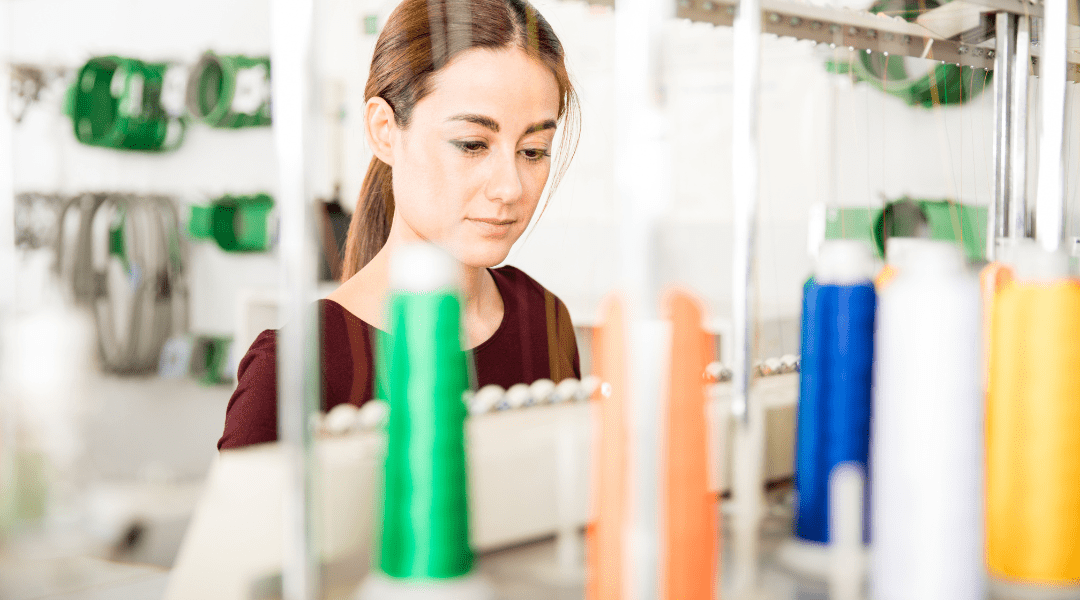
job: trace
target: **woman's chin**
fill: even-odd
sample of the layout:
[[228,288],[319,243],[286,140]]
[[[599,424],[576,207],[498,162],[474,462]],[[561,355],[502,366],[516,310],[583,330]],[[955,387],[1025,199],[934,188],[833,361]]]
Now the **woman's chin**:
[[494,244],[487,242],[472,245],[463,251],[453,253],[460,263],[466,266],[476,268],[488,268],[493,267],[501,263],[505,260],[509,253],[511,245],[505,244]]

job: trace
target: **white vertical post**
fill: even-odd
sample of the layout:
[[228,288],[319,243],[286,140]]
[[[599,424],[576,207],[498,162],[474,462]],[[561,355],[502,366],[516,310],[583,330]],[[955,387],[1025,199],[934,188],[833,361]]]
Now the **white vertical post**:
[[314,0],[271,0],[272,114],[279,180],[277,199],[281,216],[279,252],[280,268],[280,298],[285,324],[278,337],[278,404],[279,436],[285,451],[288,472],[283,509],[283,597],[287,600],[312,600],[319,596],[318,570],[312,523],[312,440],[310,418],[317,408],[320,391],[317,320],[313,303],[315,290],[316,256],[310,167],[312,126],[315,121],[313,58]]
[[763,465],[763,413],[751,405],[749,395],[752,348],[751,330],[753,321],[751,292],[757,212],[759,177],[758,136],[761,11],[759,0],[740,0],[733,28],[733,175],[734,224],[732,293],[734,345],[732,410],[736,419],[733,493],[735,505],[734,540],[735,555],[734,592],[736,600],[752,597],[757,587],[758,532],[762,500],[761,477]]
[[663,27],[675,12],[671,0],[617,0],[615,14],[616,122],[621,124],[616,133],[614,168],[616,194],[620,205],[620,281],[624,294],[628,345],[626,395],[629,438],[629,520],[625,534],[625,596],[632,600],[651,600],[659,596],[659,546],[660,542],[659,497],[659,456],[664,350],[668,345],[658,343],[662,329],[657,322],[659,296],[656,235],[659,218],[669,210],[671,189],[667,164],[671,152],[662,78],[662,53]]
[[1067,57],[1068,0],[1045,0],[1041,32],[1041,58],[1040,62],[1041,102],[1039,169],[1036,208],[1036,234],[1038,242],[1048,251],[1058,251],[1065,237],[1065,202],[1063,177],[1066,75]]

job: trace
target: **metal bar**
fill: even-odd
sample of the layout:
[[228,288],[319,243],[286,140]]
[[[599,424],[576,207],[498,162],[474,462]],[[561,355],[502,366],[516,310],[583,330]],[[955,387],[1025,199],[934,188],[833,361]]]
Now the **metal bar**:
[[734,220],[732,286],[732,325],[734,342],[732,411],[736,418],[733,490],[736,504],[734,595],[739,600],[755,597],[757,587],[758,533],[762,501],[761,472],[763,465],[763,414],[750,404],[750,372],[752,364],[752,326],[754,319],[751,299],[759,183],[758,110],[760,103],[760,78],[762,15],[759,0],[740,0],[733,26],[733,186]]
[[271,0],[271,48],[274,139],[279,173],[278,205],[281,217],[280,242],[280,297],[285,326],[280,330],[278,340],[278,405],[279,433],[287,471],[283,512],[283,597],[287,600],[313,600],[319,596],[316,544],[313,539],[312,508],[312,440],[310,417],[315,412],[319,398],[318,333],[314,307],[316,252],[309,157],[313,156],[311,134],[315,116],[313,60],[314,0]]
[[1047,251],[1057,251],[1062,245],[1065,235],[1064,153],[1065,101],[1066,87],[1067,35],[1068,0],[1045,0],[1040,44],[1042,48],[1041,109],[1039,166],[1036,202],[1036,233],[1038,241]]
[[1009,237],[1009,204],[1010,178],[1012,97],[1010,93],[1015,75],[1013,68],[1015,59],[1017,17],[1011,13],[1001,12],[996,15],[996,47],[994,89],[994,109],[995,113],[994,134],[995,195],[993,209],[989,212],[987,244],[987,259],[993,261],[996,257],[999,240]]
[[[8,105],[11,87],[11,69],[10,60],[12,52],[11,44],[12,36],[11,9],[12,3],[3,1],[0,5],[0,74],[0,283],[0,320],[7,316],[8,309],[14,307],[15,295],[15,229],[14,206],[15,198],[13,161],[13,129]],[[6,441],[11,436],[3,436]]]
[[[970,44],[937,36],[920,25],[864,12],[821,6],[787,0],[759,0],[762,12],[762,32],[774,35],[850,47],[854,49],[887,52],[891,55],[915,57],[929,57],[939,61],[986,69],[994,69],[995,49],[979,44]],[[737,4],[724,0],[679,0],[675,17],[722,26],[733,26]],[[1040,5],[1028,5],[1028,10],[1024,10],[1025,3],[1011,0],[983,0],[982,4],[989,6],[1005,5],[1000,9],[1019,15],[1040,15]],[[1071,55],[1067,74],[1069,81],[1080,82],[1080,61]],[[1038,75],[1038,48],[1031,55],[1032,74]],[[613,6],[611,0],[591,0],[594,5]]]
[[738,17],[734,25],[733,40],[734,53],[733,84],[733,197],[735,214],[734,231],[732,292],[735,351],[733,362],[734,381],[733,412],[744,424],[748,419],[747,398],[752,360],[750,330],[753,319],[750,297],[759,186],[758,125],[761,13],[758,7],[758,0],[741,0]]
[[1011,82],[1011,107],[1009,141],[1010,147],[1009,200],[1006,229],[1008,238],[1017,239],[1025,237],[1029,234],[1027,191],[1028,177],[1028,112],[1030,48],[1030,31],[1031,19],[1020,16],[1017,21],[1014,57],[1011,70],[1013,76]]

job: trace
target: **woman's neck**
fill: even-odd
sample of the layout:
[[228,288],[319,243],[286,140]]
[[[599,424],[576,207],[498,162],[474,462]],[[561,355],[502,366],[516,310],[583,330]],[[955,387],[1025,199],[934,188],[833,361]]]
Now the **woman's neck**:
[[[403,244],[415,241],[397,236],[393,229],[385,245],[361,270],[331,293],[328,297],[371,325],[382,330],[386,330],[386,313],[389,290],[390,261],[396,248]],[[491,337],[502,321],[504,307],[501,295],[491,275],[486,268],[459,264],[458,286],[463,305],[463,321],[466,329],[467,347],[471,349]]]

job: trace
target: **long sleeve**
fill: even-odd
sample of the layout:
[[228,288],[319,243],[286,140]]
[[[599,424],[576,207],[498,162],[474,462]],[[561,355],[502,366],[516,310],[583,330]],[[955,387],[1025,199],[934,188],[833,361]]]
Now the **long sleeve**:
[[239,364],[237,376],[237,386],[228,404],[223,435],[218,442],[218,449],[234,448],[277,440],[277,422],[276,331],[266,330],[257,337]]

